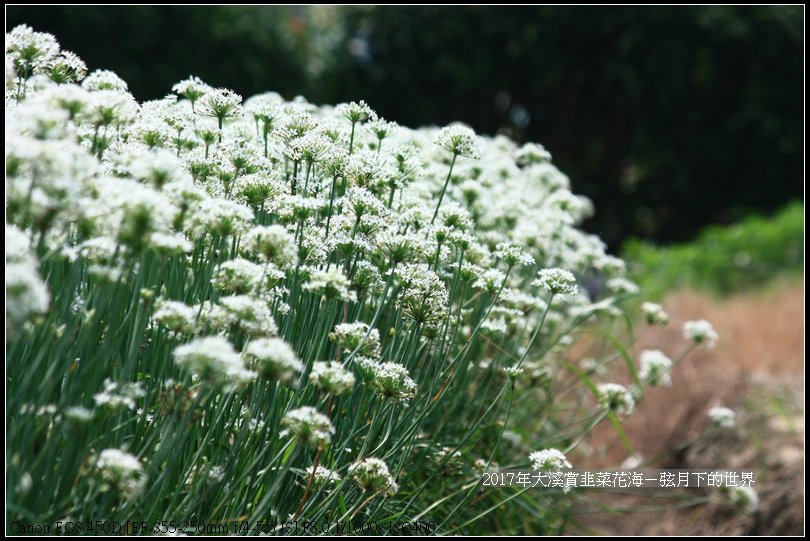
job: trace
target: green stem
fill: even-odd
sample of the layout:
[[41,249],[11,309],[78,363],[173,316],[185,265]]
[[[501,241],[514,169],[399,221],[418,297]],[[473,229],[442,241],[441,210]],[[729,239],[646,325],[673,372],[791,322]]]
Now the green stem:
[[352,125],[350,139],[349,152],[350,156],[353,152],[353,144],[355,132],[356,122],[353,122]]
[[337,180],[337,176],[334,176],[331,188],[330,197],[329,209],[325,229],[325,233],[324,238],[328,238],[329,234],[330,225],[332,214],[335,197],[336,188]]
[[437,216],[444,196],[448,185],[451,178],[453,168],[458,155],[459,154],[454,153],[453,156],[448,174],[441,192],[439,198],[435,212],[431,221],[431,226],[435,221]]

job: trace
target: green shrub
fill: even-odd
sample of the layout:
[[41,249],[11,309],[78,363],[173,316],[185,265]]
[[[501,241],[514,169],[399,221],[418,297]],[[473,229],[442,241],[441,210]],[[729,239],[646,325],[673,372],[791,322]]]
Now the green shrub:
[[655,295],[674,289],[685,287],[693,287],[723,294],[762,284],[779,275],[800,270],[803,266],[804,208],[802,202],[794,202],[772,217],[752,216],[737,224],[729,227],[713,226],[706,228],[692,243],[658,247],[634,239],[624,246],[624,255],[632,276],[646,292]]

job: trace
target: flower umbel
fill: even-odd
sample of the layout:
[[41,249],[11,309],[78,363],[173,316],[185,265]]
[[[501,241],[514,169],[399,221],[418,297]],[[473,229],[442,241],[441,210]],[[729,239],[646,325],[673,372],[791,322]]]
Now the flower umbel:
[[281,437],[291,436],[305,444],[323,445],[329,443],[335,430],[327,416],[320,413],[313,407],[306,406],[289,411],[283,418],[281,423],[284,429],[281,433]]
[[349,467],[349,474],[361,489],[367,492],[375,493],[379,493],[385,497],[389,497],[395,495],[399,488],[384,461],[373,457],[367,458]]

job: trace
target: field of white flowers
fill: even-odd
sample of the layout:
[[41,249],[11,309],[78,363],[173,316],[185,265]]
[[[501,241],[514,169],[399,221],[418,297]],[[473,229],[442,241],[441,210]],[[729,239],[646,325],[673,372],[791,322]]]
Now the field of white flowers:
[[[364,101],[322,107],[269,92],[248,99],[190,76],[163,99],[139,103],[127,92],[127,83],[110,71],[92,71],[48,35],[19,26],[6,35],[6,159],[7,515],[28,523],[109,520],[168,521],[250,525],[306,521],[432,522],[435,533],[561,532],[578,492],[481,488],[481,472],[502,467],[560,468],[576,462],[578,447],[601,421],[620,427],[647,385],[667,384],[672,366],[698,344],[711,345],[717,337],[707,322],[690,322],[678,358],[647,350],[636,363],[614,335],[628,335],[624,301],[639,293],[598,238],[577,228],[592,210],[589,200],[575,195],[543,146],[478,136],[464,125],[412,130],[380,118]],[[604,337],[587,360],[570,357],[569,347],[586,328]],[[598,367],[613,362],[626,364],[627,387],[596,378]],[[649,324],[667,324],[667,317],[657,305],[644,305]]]

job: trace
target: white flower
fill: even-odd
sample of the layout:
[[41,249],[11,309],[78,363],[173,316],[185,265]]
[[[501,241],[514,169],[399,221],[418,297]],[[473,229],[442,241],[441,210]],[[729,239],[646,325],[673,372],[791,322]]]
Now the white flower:
[[20,322],[35,314],[45,313],[49,307],[50,295],[46,286],[40,277],[37,260],[31,249],[29,237],[18,228],[7,224],[5,229],[6,253],[6,318],[12,322]]
[[515,382],[524,371],[524,369],[520,367],[514,366],[509,367],[505,367],[503,370],[507,377],[512,381]]
[[632,413],[635,405],[635,401],[632,395],[624,386],[613,383],[606,383],[597,385],[598,393],[598,399],[601,406],[607,410],[614,412],[619,416],[626,416]]
[[434,272],[421,265],[404,265],[396,270],[402,286],[402,291],[397,301],[397,305],[402,309],[404,315],[418,324],[432,324],[442,320],[447,316],[447,306],[449,301],[448,292],[444,283]]
[[227,332],[231,330],[237,330],[251,337],[255,337],[276,334],[278,330],[272,313],[266,301],[246,295],[232,295],[219,298],[217,306],[211,306],[211,310],[202,314],[212,326],[221,332]]
[[311,443],[317,445],[327,444],[331,441],[331,437],[335,430],[328,417],[320,413],[313,407],[305,406],[288,412],[283,418],[281,424],[286,429],[281,432],[281,437],[291,436],[302,441],[304,443]]
[[363,357],[372,358],[378,358],[380,354],[380,335],[378,329],[372,329],[369,333],[369,325],[363,322],[337,324],[334,328],[334,330],[329,337],[347,352],[350,353],[357,350],[356,354]]
[[573,223],[579,223],[584,219],[592,215],[594,211],[592,202],[584,196],[577,196],[565,190],[557,190],[548,197],[544,204],[547,208],[562,212],[568,218],[562,218]]
[[197,99],[195,111],[200,115],[215,118],[221,122],[225,119],[230,119],[239,117],[242,113],[241,103],[243,98],[229,89],[222,88],[210,89]]
[[168,150],[159,149],[148,152],[137,153],[133,156],[128,170],[132,176],[145,182],[159,189],[165,185],[174,182],[190,181],[189,175],[183,168],[182,162]]
[[[79,113],[79,118],[97,128],[104,127],[119,127],[130,124],[136,119],[138,112],[138,105],[130,94],[119,90],[101,89],[89,94],[85,105]],[[90,77],[84,80],[86,84]]]
[[417,389],[417,385],[410,377],[407,368],[400,364],[393,362],[387,362],[383,363],[368,363],[367,367],[373,371],[373,375],[371,380],[367,385],[384,398],[389,398],[398,402],[407,402],[416,395]]
[[301,137],[288,140],[284,142],[284,155],[294,161],[302,161],[310,165],[319,162],[326,157],[333,146],[332,139],[317,131],[309,131]]
[[242,202],[250,205],[255,208],[259,208],[263,206],[274,197],[284,192],[285,188],[283,185],[280,173],[273,171],[269,172],[260,172],[241,175],[234,180],[232,188],[232,193]]
[[390,122],[380,118],[379,118],[370,122],[366,125],[366,129],[376,138],[381,142],[383,140],[397,133],[399,127],[396,122]]
[[[481,331],[493,336],[500,334],[505,334],[508,332],[508,328],[505,318],[494,318],[492,316],[481,323]],[[505,371],[507,375],[511,379],[516,379],[516,378],[522,370],[521,368],[516,373],[507,368]],[[493,316],[497,309],[498,307],[493,308]]]
[[386,214],[386,208],[384,204],[368,190],[364,188],[355,186],[348,189],[345,195],[340,201],[344,208],[350,210],[354,220],[358,220],[363,216],[367,214],[378,216]]
[[468,157],[476,159],[481,158],[481,147],[477,137],[472,129],[462,124],[454,124],[441,129],[437,134],[434,140],[434,143],[455,155]]
[[293,349],[283,340],[279,338],[258,338],[250,342],[245,349],[244,356],[246,360],[255,366],[260,374],[268,379],[286,382],[291,382],[304,368]]
[[643,381],[653,385],[670,386],[672,385],[670,373],[672,366],[672,362],[665,354],[658,350],[646,350],[641,352],[640,359],[639,377]]
[[25,233],[15,226],[6,224],[6,264],[13,263],[26,263],[34,260],[33,255],[31,252],[31,242]]
[[355,153],[347,159],[344,168],[343,173],[348,180],[353,184],[359,187],[372,189],[386,184],[396,175],[396,171],[391,163],[380,158],[377,153],[372,151],[363,149]]
[[78,423],[90,423],[94,419],[95,415],[93,410],[80,406],[72,406],[65,408],[64,413],[65,418]]
[[535,164],[550,162],[552,157],[551,155],[542,145],[534,143],[525,143],[515,154],[515,160],[518,165],[525,166]]
[[356,295],[353,291],[349,291],[350,281],[339,269],[333,269],[326,271],[317,270],[312,273],[308,282],[303,285],[304,289],[321,296],[327,301],[336,299],[346,302],[352,302],[356,301]]
[[194,372],[204,379],[223,386],[227,389],[232,389],[238,387],[251,380],[256,375],[245,368],[241,358],[225,338],[215,336],[200,338],[174,349],[173,354],[178,365]]
[[728,408],[719,406],[711,408],[708,412],[708,416],[710,417],[712,424],[720,428],[727,429],[734,428],[736,421],[736,416],[734,411]]
[[28,25],[19,25],[6,34],[6,57],[11,60],[18,74],[23,77],[29,77],[33,74],[43,72],[59,51],[59,45],[54,36],[48,33],[34,32]]
[[349,474],[352,478],[362,490],[375,494],[380,493],[385,497],[389,497],[395,495],[399,488],[388,468],[385,462],[376,458],[370,457],[349,466]]
[[49,309],[50,295],[46,286],[41,279],[37,268],[29,263],[13,263],[6,265],[5,281],[6,287],[6,316],[9,322],[22,322],[33,315],[45,313]]
[[103,483],[102,492],[112,488],[117,489],[119,495],[125,499],[135,499],[142,493],[148,479],[141,463],[135,456],[119,449],[106,449],[101,451],[95,461],[94,465]]
[[659,304],[648,302],[644,302],[641,306],[642,312],[648,324],[653,325],[666,325],[669,321],[669,316],[663,309],[663,307]]
[[232,235],[237,236],[243,234],[249,229],[254,217],[253,211],[248,207],[226,199],[216,198],[201,201],[191,216],[191,232],[193,236],[199,238],[209,234],[224,236]]
[[193,308],[181,302],[162,299],[158,299],[155,304],[156,309],[152,317],[154,321],[161,324],[172,331],[180,333],[192,333],[195,327],[196,317],[196,313]]
[[533,452],[528,456],[534,470],[550,470],[555,471],[563,469],[571,469],[572,465],[563,453],[557,449],[551,448]]
[[117,74],[109,70],[99,70],[94,71],[87,76],[82,83],[82,87],[93,92],[100,91],[109,91],[126,92],[128,89],[127,83],[120,78]]
[[212,90],[210,86],[205,83],[198,77],[194,76],[190,76],[190,77],[175,84],[172,88],[173,91],[194,103],[204,94]]
[[577,291],[576,281],[574,275],[569,271],[557,268],[542,269],[538,273],[538,277],[533,283],[534,286],[540,286],[553,294],[560,294],[575,295]]
[[486,290],[490,293],[496,293],[504,283],[506,276],[502,271],[492,268],[479,273],[477,268],[474,273],[479,275],[473,285],[473,287]]
[[355,382],[355,376],[341,364],[336,362],[314,362],[310,373],[309,378],[315,385],[335,395],[340,395],[352,390]]
[[361,100],[360,102],[339,103],[335,108],[335,113],[346,118],[353,124],[360,122],[365,122],[369,120],[376,120],[377,116],[375,112],[367,105],[365,101]]
[[683,335],[685,339],[691,340],[698,344],[703,344],[709,349],[714,348],[718,339],[718,335],[708,321],[704,320],[699,320],[697,321],[688,321],[684,323],[683,330]]
[[283,267],[294,262],[297,254],[293,236],[282,226],[278,225],[258,226],[252,228],[243,236],[241,245],[244,252],[259,257],[263,260],[274,263],[280,267]]
[[757,510],[759,503],[758,493],[751,486],[737,486],[728,488],[729,493],[729,497],[733,505],[741,512],[748,514],[752,514]]
[[200,464],[196,464],[187,472],[185,485],[190,488],[199,483],[206,485],[210,485],[218,483],[224,479],[224,470],[223,466],[209,463],[207,458],[203,458]]
[[267,128],[271,128],[275,117],[280,114],[284,102],[282,97],[278,94],[274,92],[266,92],[251,97],[246,100],[244,105],[247,113],[253,116],[256,120],[263,121]]
[[111,409],[126,408],[132,410],[136,408],[135,400],[145,396],[145,391],[140,382],[121,384],[114,382],[108,378],[104,382],[104,389],[100,392],[94,395],[94,400],[97,405]]
[[639,286],[631,281],[624,278],[613,278],[608,280],[605,287],[611,292],[616,293],[634,295],[640,292]]
[[512,245],[509,243],[500,243],[496,248],[494,255],[500,259],[503,259],[509,267],[511,267],[518,263],[525,266],[530,266],[534,264],[535,260],[533,256],[517,246]]
[[216,288],[220,290],[238,294],[256,291],[263,285],[265,274],[264,268],[247,260],[241,258],[237,258],[225,262],[217,266],[214,270],[212,277],[211,282]]
[[166,255],[173,255],[186,254],[192,252],[193,246],[185,237],[180,234],[169,234],[161,232],[152,232],[147,238],[146,243],[150,248],[159,254]]
[[[341,481],[341,476],[337,472],[320,465],[319,464],[314,474],[314,483],[318,486],[332,485]],[[308,468],[306,471],[311,472],[313,468]]]
[[82,80],[85,76],[87,72],[87,66],[78,56],[71,52],[63,51],[57,57],[52,59],[47,65],[47,74],[50,79],[56,83],[61,84],[76,82]]
[[296,111],[281,115],[276,124],[273,135],[287,146],[293,140],[303,136],[318,126],[318,120],[312,115],[302,111]]

